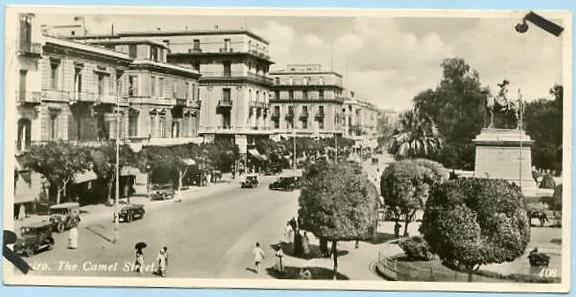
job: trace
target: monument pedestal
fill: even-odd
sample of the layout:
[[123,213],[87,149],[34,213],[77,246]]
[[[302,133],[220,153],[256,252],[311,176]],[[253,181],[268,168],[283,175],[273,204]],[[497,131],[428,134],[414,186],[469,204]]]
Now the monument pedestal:
[[521,130],[513,129],[502,129],[484,128],[481,132],[473,141],[476,148],[474,174],[475,177],[485,178],[504,179],[515,183],[520,186],[524,194],[535,192],[538,188],[536,183],[532,177],[532,173],[531,148],[533,144],[533,140]]

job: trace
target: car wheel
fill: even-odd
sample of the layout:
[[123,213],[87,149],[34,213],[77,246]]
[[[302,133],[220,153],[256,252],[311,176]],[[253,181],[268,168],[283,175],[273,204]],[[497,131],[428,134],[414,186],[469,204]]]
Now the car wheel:
[[63,222],[59,222],[57,225],[56,230],[58,233],[62,233],[64,231],[65,227],[64,223]]
[[30,247],[26,249],[25,254],[26,257],[30,257],[33,256],[34,252],[33,248],[31,247]]
[[131,222],[133,219],[133,214],[128,214],[126,221],[129,222]]

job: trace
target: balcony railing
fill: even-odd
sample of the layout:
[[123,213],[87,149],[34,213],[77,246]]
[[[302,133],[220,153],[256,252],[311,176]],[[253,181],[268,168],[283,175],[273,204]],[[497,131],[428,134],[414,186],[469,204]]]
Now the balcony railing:
[[266,83],[271,84],[273,83],[273,79],[267,76],[260,74],[245,72],[235,72],[219,71],[214,72],[201,72],[203,78],[214,79],[225,79],[229,78],[234,79],[249,79],[253,81],[262,82]]
[[176,99],[176,105],[179,106],[187,106],[187,102],[189,102],[185,99]]
[[219,100],[217,107],[220,108],[232,108],[233,102],[232,104],[232,100],[228,99],[221,99],[223,100]]
[[278,112],[274,112],[271,114],[271,118],[276,119],[280,118],[280,113]]
[[188,48],[188,53],[202,53],[202,50],[199,48],[190,48],[189,50]]
[[325,113],[323,112],[318,112],[317,114],[316,112],[315,118],[318,119],[323,119],[325,117]]
[[42,52],[42,46],[40,43],[28,42],[18,42],[17,45],[18,50],[18,54],[22,55],[26,55],[37,56],[37,57],[41,56]]
[[294,118],[294,112],[290,112],[290,111],[286,114],[285,118],[287,119],[291,119]]
[[220,48],[219,51],[221,53],[230,53],[234,52],[232,48]]
[[307,119],[309,116],[308,112],[302,112],[301,114],[300,112],[299,118],[302,119]]
[[28,92],[24,91],[24,92],[17,91],[16,93],[16,97],[18,104],[40,104],[41,102],[41,92],[37,91],[33,92]]

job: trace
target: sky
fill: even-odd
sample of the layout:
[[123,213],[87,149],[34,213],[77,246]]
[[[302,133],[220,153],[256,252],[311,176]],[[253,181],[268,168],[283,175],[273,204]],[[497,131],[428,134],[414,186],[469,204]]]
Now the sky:
[[409,17],[357,16],[259,16],[139,15],[96,15],[80,11],[75,14],[36,14],[39,22],[51,25],[71,24],[75,15],[84,15],[89,34],[108,33],[113,23],[115,32],[150,30],[214,29],[216,25],[221,29],[237,29],[246,28],[260,35],[270,42],[269,51],[275,63],[270,70],[283,69],[288,64],[301,64],[308,63],[321,64],[324,69],[332,69],[343,75],[344,85],[361,99],[370,102],[383,109],[406,110],[412,108],[412,98],[420,92],[436,87],[441,79],[442,70],[440,65],[444,59],[455,57],[462,58],[474,69],[478,71],[482,85],[489,87],[494,95],[499,87],[495,85],[505,79],[510,80],[509,93],[515,97],[519,88],[525,101],[551,97],[548,90],[556,83],[562,83],[562,54],[563,38],[556,37],[532,25],[527,33],[519,34],[514,29],[519,17],[462,17],[455,15],[448,17]]

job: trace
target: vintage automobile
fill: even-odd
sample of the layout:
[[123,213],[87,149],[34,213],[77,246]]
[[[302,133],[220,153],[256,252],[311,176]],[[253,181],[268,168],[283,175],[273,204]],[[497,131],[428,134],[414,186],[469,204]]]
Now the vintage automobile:
[[119,212],[119,221],[130,222],[134,220],[135,219],[141,219],[143,218],[145,213],[144,206],[145,205],[139,204],[124,204],[121,208]]
[[14,246],[15,252],[28,257],[33,255],[38,252],[46,250],[51,250],[54,244],[54,240],[52,236],[53,226],[52,222],[46,220],[39,222],[31,223],[20,228],[20,235],[17,239]]
[[300,182],[298,177],[294,176],[283,176],[285,177],[280,177],[275,181],[269,185],[269,189],[274,190],[292,191],[299,188],[300,186]]
[[175,192],[172,185],[170,184],[163,184],[159,185],[154,185],[151,187],[150,194],[150,200],[163,200],[170,199],[174,198],[175,194]]
[[254,188],[258,186],[258,182],[259,183],[256,175],[247,175],[244,181],[241,182],[241,187],[244,188]]
[[51,206],[49,209],[50,222],[52,222],[53,227],[56,232],[61,233],[65,230],[70,228],[80,222],[80,208],[79,203],[73,202],[64,203]]

